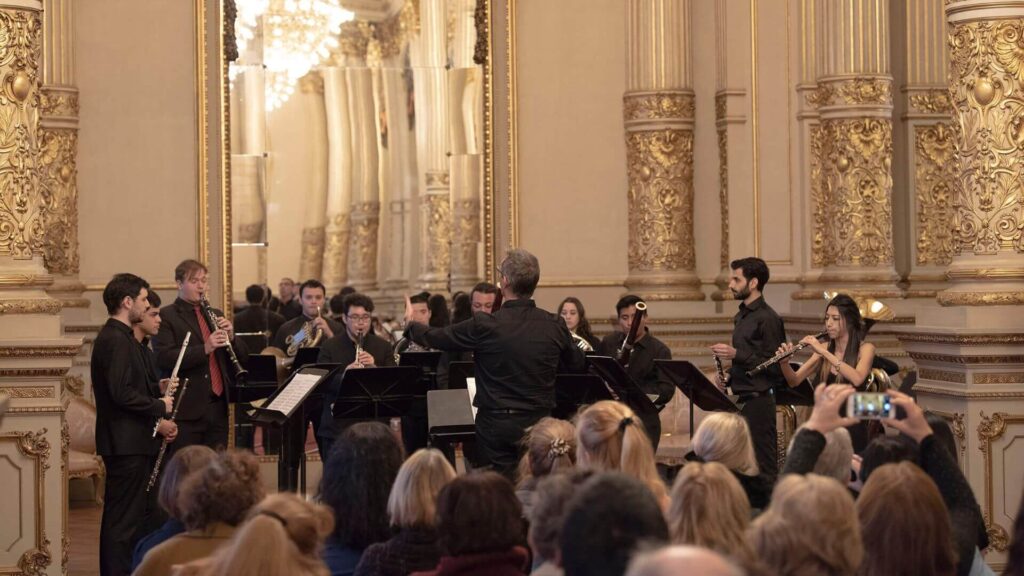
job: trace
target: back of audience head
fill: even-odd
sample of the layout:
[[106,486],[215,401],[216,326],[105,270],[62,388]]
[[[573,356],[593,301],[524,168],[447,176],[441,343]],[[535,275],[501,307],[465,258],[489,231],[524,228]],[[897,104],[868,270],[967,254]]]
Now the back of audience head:
[[523,439],[524,453],[519,465],[519,483],[521,487],[532,479],[537,479],[552,473],[571,469],[575,463],[577,446],[574,426],[566,421],[549,417],[544,417],[529,429]]
[[848,576],[856,573],[864,554],[860,532],[851,495],[844,486],[832,479],[814,474],[802,475],[791,474],[782,478],[774,489],[770,505],[763,514],[754,520],[749,531],[749,541],[759,559],[775,574],[792,575],[817,575]]
[[442,488],[455,478],[456,472],[441,452],[435,449],[419,449],[401,465],[394,482],[387,503],[388,514],[392,526],[403,528],[418,526],[432,526],[436,525],[437,498]]
[[192,474],[205,468],[217,455],[215,451],[204,445],[191,445],[176,451],[167,464],[164,470],[157,497],[159,506],[172,518],[181,520],[182,512],[179,504],[180,490],[185,479]]
[[[813,473],[833,478],[844,484],[850,482],[851,463],[854,452],[849,431],[844,427],[839,427],[824,434],[826,444],[814,466]],[[792,449],[793,441],[791,441],[788,449]]]
[[744,572],[740,568],[718,553],[696,546],[677,545],[666,547],[643,553],[638,554],[630,564],[625,576],[674,576],[682,574],[698,574],[702,576],[743,576]]
[[325,465],[320,490],[321,501],[334,511],[336,519],[334,538],[339,545],[363,550],[370,544],[386,540],[391,535],[386,511],[389,494],[403,459],[402,448],[388,426],[379,422],[361,422],[351,426],[342,433],[332,446]]
[[719,462],[731,470],[750,476],[755,476],[759,473],[749,427],[745,419],[737,414],[722,412],[715,412],[702,420],[692,440],[692,448],[697,457],[706,462]]
[[862,459],[859,480],[866,483],[872,472],[885,464],[906,461],[916,462],[918,458],[918,448],[916,443],[908,437],[900,435],[901,436],[881,436],[872,440],[861,454]]
[[860,571],[864,575],[883,574],[898,576],[923,574],[934,575],[950,575],[956,572],[957,563],[948,511],[935,483],[917,466],[909,461],[880,466],[870,477],[859,496],[856,506],[863,536],[865,559]]
[[732,472],[722,464],[714,462],[705,463],[691,462],[684,467],[676,478],[671,495],[671,504],[666,515],[673,543],[702,546],[734,558],[741,563],[752,561],[752,553],[746,542],[745,534],[750,522],[751,509],[746,493]]
[[575,470],[570,472],[549,475],[538,482],[535,499],[529,519],[529,529],[528,540],[538,562],[554,562],[558,558],[562,531],[570,501],[581,485],[595,473],[590,470]]
[[659,502],[667,499],[667,490],[657,472],[653,448],[644,428],[644,424],[630,408],[619,402],[604,400],[592,405],[579,415],[577,422],[577,461],[580,466],[602,471],[620,471],[641,480],[652,492]]
[[431,316],[429,325],[432,327],[444,327],[450,325],[450,312],[448,308],[447,302],[444,296],[440,294],[433,294],[429,296],[427,303],[431,312]]
[[454,324],[470,319],[472,316],[472,304],[470,296],[463,292],[457,292],[452,299],[451,323]]
[[645,485],[635,478],[619,473],[598,473],[585,482],[569,503],[560,543],[561,563],[567,576],[622,576],[633,553],[645,545],[658,545],[666,543],[669,535],[660,504]]
[[236,531],[231,540],[211,557],[187,566],[180,574],[236,576],[273,576],[284,574],[303,576],[326,576],[330,573],[319,557],[323,543],[334,528],[334,516],[325,505],[308,502],[293,493],[281,493],[268,496],[253,508],[247,521]]
[[957,458],[957,446],[954,434],[951,428],[948,420],[932,412],[925,411],[925,420],[931,428],[933,433],[933,440],[938,442],[948,453],[955,461]]
[[480,472],[457,477],[443,488],[438,497],[438,532],[442,554],[448,556],[463,556],[477,554],[505,552],[521,543],[524,529],[520,505],[511,483],[505,477],[493,472]]
[[247,515],[250,509],[264,497],[265,493],[261,480],[258,461],[253,454],[238,449],[218,453],[201,469],[190,475],[183,481],[178,502],[183,524],[190,530],[204,529],[218,522],[236,527]]

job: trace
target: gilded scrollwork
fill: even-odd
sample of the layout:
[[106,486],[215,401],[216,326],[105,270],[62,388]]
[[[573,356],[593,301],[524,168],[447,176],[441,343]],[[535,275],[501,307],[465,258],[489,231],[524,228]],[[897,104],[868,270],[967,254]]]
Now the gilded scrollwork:
[[891,194],[892,126],[890,120],[877,118],[828,119],[822,122],[822,203],[824,210],[823,259],[823,265],[863,265],[872,266],[893,263]]
[[670,120],[693,119],[695,115],[695,95],[689,91],[665,91],[656,92],[627,93],[624,97],[624,117],[627,122],[641,120]]
[[326,228],[322,272],[324,282],[330,286],[340,286],[345,283],[347,272],[346,265],[349,254],[349,215],[345,213],[338,213],[332,217]]
[[350,217],[349,248],[350,252],[349,263],[349,274],[351,282],[370,283],[375,282],[377,267],[377,247],[380,206],[379,202],[361,202],[353,204]]
[[629,235],[628,258],[630,270],[644,272],[693,270],[695,266],[693,219],[693,131],[680,129],[627,132],[627,162],[629,182]]
[[452,228],[451,267],[453,276],[470,277],[477,275],[477,249],[480,238],[479,201],[470,199],[452,201]]
[[422,251],[422,274],[440,277],[447,277],[451,264],[451,247],[452,215],[449,194],[445,193],[423,195],[421,208],[422,212],[421,239]]
[[312,227],[303,229],[302,234],[302,247],[299,265],[299,274],[301,278],[321,278],[325,239],[325,228],[321,226],[319,227]]
[[55,117],[78,118],[80,108],[78,92],[73,90],[63,90],[43,89],[40,94],[40,112],[43,117]]
[[409,39],[417,34],[420,28],[419,15],[419,0],[406,0],[401,9],[395,14],[382,22],[372,23],[362,20],[352,20],[342,24],[339,36],[339,47],[335,50],[334,63],[341,64],[339,56],[352,56],[364,58],[378,65],[382,59],[399,55],[407,44]]
[[957,120],[953,125],[956,156],[959,160],[954,180],[956,199],[955,229],[958,235],[958,253],[970,252],[979,255],[993,255],[1005,249],[1024,253],[1024,96],[1020,93],[1024,86],[1024,19],[1009,19],[994,21],[968,21],[951,24],[948,40],[951,63],[950,89]]
[[809,190],[812,206],[812,223],[811,256],[813,266],[819,268],[824,267],[826,262],[825,243],[827,222],[826,217],[826,210],[827,204],[822,183],[822,164],[824,148],[824,132],[820,124],[811,124],[810,129],[810,185]]
[[0,300],[0,315],[11,314],[35,314],[54,315],[59,313],[62,306],[60,301],[52,298],[45,299],[16,299]]
[[824,80],[813,91],[809,91],[805,96],[807,103],[813,107],[877,105],[892,106],[892,80],[886,77],[866,76],[855,76]]
[[912,110],[919,113],[934,114],[948,114],[953,111],[953,107],[948,90],[944,89],[936,89],[932,90],[927,90],[911,94],[909,99]]
[[49,215],[43,247],[44,264],[52,274],[75,274],[79,273],[77,167],[76,162],[78,140],[77,131],[72,129],[42,128],[40,132],[39,181],[42,200],[49,204],[46,211]]
[[953,157],[953,132],[948,123],[940,122],[935,124],[915,126],[915,170],[914,183],[915,187],[917,231],[916,245],[917,249],[916,260],[918,265],[947,266],[951,261],[957,245],[952,223],[954,218],[954,199],[950,184],[955,177]]
[[728,190],[728,131],[723,127],[719,127],[718,132],[719,164],[719,187],[721,222],[720,268],[725,269],[730,263],[729,247],[729,213]]
[[998,292],[957,292],[946,290],[938,294],[937,299],[938,303],[943,306],[1001,306],[1020,305],[1024,304],[1024,291]]

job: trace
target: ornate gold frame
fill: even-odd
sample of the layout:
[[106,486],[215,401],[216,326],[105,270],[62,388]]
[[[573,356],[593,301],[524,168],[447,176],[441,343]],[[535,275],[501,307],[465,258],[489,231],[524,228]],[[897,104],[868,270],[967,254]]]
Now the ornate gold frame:
[[994,498],[993,489],[993,463],[992,446],[994,441],[1002,437],[1006,431],[1008,425],[1024,424],[1024,415],[1011,415],[1001,412],[994,412],[991,417],[987,417],[981,412],[981,421],[977,428],[978,437],[980,444],[979,448],[984,457],[984,469],[985,483],[984,506],[983,510],[986,527],[991,546],[996,552],[1003,552],[1007,550],[1009,543],[1009,536],[1006,529],[993,519]]
[[36,482],[35,493],[37,520],[35,538],[35,546],[25,551],[20,558],[17,566],[0,567],[0,575],[27,575],[44,573],[53,560],[50,550],[50,543],[45,530],[45,471],[49,468],[50,444],[46,436],[48,430],[43,428],[36,432],[24,431],[14,431],[0,434],[0,441],[6,441],[15,443],[20,454],[35,461]]

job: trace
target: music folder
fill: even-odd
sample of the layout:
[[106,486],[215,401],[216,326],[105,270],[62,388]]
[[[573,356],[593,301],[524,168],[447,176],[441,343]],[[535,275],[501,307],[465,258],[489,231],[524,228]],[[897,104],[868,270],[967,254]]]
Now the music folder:
[[258,407],[254,407],[252,419],[257,422],[281,426],[292,417],[305,400],[311,396],[314,392],[337,368],[323,365],[303,368],[295,372],[272,394]]
[[614,400],[612,393],[599,376],[592,374],[557,374],[555,382],[556,405],[552,415],[557,418],[569,420],[576,414],[580,407],[589,405],[602,400]]
[[606,356],[587,356],[587,360],[591,373],[601,377],[610,389],[613,396],[618,396],[617,400],[627,405],[634,411],[644,424],[655,451],[660,441],[661,431],[661,423],[658,409],[648,395],[633,381],[624,368],[616,359]]
[[332,407],[332,413],[335,419],[373,419],[406,416],[415,401],[425,399],[427,392],[427,385],[421,378],[421,369],[414,366],[401,366],[354,369],[347,369],[340,377],[338,392]]
[[695,366],[688,361],[676,360],[655,360],[655,365],[666,377],[670,381],[700,409],[707,412],[719,411],[736,413],[740,411],[739,407]]

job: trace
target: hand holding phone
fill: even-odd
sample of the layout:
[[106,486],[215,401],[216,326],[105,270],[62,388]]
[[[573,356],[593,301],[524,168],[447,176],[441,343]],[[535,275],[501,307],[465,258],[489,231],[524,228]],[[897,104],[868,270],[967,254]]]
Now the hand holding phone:
[[933,433],[931,426],[927,423],[923,409],[915,403],[912,398],[892,389],[889,393],[893,405],[899,410],[906,412],[904,417],[887,420],[887,424],[909,436],[919,443],[925,438]]
[[822,383],[815,388],[815,402],[811,416],[804,427],[822,434],[826,434],[840,427],[853,425],[857,422],[857,418],[841,415],[840,410],[854,394],[855,390],[852,386],[842,384],[826,385]]

